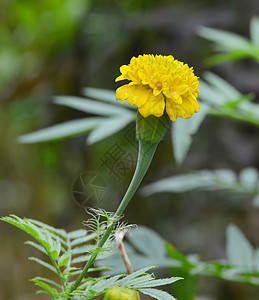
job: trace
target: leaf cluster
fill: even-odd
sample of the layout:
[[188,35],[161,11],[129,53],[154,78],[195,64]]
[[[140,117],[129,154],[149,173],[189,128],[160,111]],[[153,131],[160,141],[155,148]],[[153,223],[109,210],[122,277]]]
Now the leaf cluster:
[[91,272],[98,272],[109,269],[106,267],[95,267],[88,270],[88,276],[83,279],[78,288],[71,292],[76,276],[81,273],[81,263],[85,263],[90,257],[92,252],[96,251],[101,254],[97,259],[104,259],[109,253],[106,248],[102,249],[97,248],[96,244],[90,243],[98,239],[98,234],[94,231],[90,233],[86,229],[81,229],[69,232],[62,229],[58,229],[38,221],[30,219],[22,219],[14,215],[7,216],[0,219],[5,222],[11,224],[27,233],[37,241],[27,241],[26,244],[30,245],[38,250],[48,258],[47,260],[35,257],[29,257],[29,259],[39,264],[54,273],[54,278],[58,277],[58,281],[51,279],[38,276],[30,280],[41,289],[37,293],[42,293],[50,295],[54,299],[74,299],[78,300],[89,299],[95,299],[103,295],[107,289],[117,286],[121,286],[134,289],[142,293],[153,297],[156,299],[176,299],[166,292],[156,289],[159,286],[173,283],[182,278],[176,277],[161,279],[155,279],[153,275],[146,273],[155,267],[150,266],[143,268],[129,275],[121,274],[114,276],[91,277]]
[[[226,259],[215,261],[210,261],[206,262],[201,260],[197,255],[185,255],[181,253],[152,230],[145,227],[141,226],[133,230],[125,245],[131,261],[133,268],[138,266],[143,268],[153,262],[161,268],[169,268],[172,274],[183,277],[185,279],[174,284],[173,288],[177,297],[190,300],[194,299],[196,292],[196,288],[199,277],[207,277],[216,278],[227,281],[242,283],[259,287],[259,249],[254,249],[243,234],[234,224],[230,224],[227,228],[226,233]],[[105,274],[114,274],[116,270],[120,271],[123,267],[118,254],[114,253],[111,257],[104,258],[105,264],[113,268],[103,271]]]
[[223,30],[215,29],[206,27],[202,27],[198,30],[198,34],[202,37],[212,42],[215,49],[222,53],[211,57],[206,60],[207,65],[211,66],[215,65],[229,61],[237,60],[245,58],[251,58],[259,62],[259,17],[255,16],[251,19],[250,26],[250,33],[251,41],[237,34]]
[[103,140],[121,130],[134,120],[135,116],[135,113],[132,109],[116,104],[115,99],[115,92],[108,90],[89,88],[84,88],[81,93],[88,98],[69,96],[59,96],[55,97],[54,102],[56,104],[72,108],[84,112],[84,113],[97,115],[99,117],[88,117],[70,121],[59,124],[43,129],[41,129],[35,132],[18,137],[18,142],[27,144],[34,143],[45,142],[64,139],[88,133],[90,133],[87,138],[87,143],[90,145]]

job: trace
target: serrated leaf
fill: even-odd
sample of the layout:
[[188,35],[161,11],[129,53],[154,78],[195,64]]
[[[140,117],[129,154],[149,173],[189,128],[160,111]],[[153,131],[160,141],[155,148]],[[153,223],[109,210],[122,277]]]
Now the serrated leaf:
[[17,142],[26,144],[44,142],[62,139],[82,134],[87,133],[93,129],[98,125],[101,120],[100,118],[85,118],[83,119],[75,120],[66,122],[51,126],[47,128],[36,131],[19,137]]
[[227,227],[227,242],[226,249],[228,258],[230,263],[236,267],[237,267],[242,270],[251,271],[253,270],[253,259],[254,251],[251,245],[240,230],[235,226],[235,225],[231,224]]
[[157,268],[154,266],[147,266],[149,267],[142,268],[123,278],[119,280],[120,285],[125,286],[123,285],[128,286],[126,285],[130,284],[130,281],[135,278],[142,275],[146,275],[146,272],[154,268]]
[[259,18],[258,16],[254,16],[251,20],[250,27],[250,33],[252,42],[256,45],[259,46]]
[[145,289],[139,289],[138,291],[144,294],[159,300],[176,300],[173,296],[168,293],[164,291],[159,290],[155,289],[147,288]]
[[121,116],[120,117],[103,119],[99,124],[97,128],[90,133],[87,139],[87,144],[91,145],[104,139],[118,132],[125,127],[131,122],[133,121],[133,115],[128,113],[127,114],[123,113],[125,114]]
[[190,147],[192,140],[192,136],[196,133],[199,128],[199,127],[205,118],[209,109],[209,107],[205,104],[200,104],[200,108],[199,113],[192,116],[193,117],[187,120],[183,119],[178,119],[172,126],[172,137],[174,156],[177,164],[181,164],[184,160]]
[[55,104],[62,105],[69,107],[88,113],[104,116],[122,115],[125,114],[125,110],[127,112],[124,108],[118,106],[114,106],[109,104],[102,103],[94,100],[72,96],[56,96],[53,101]]
[[57,273],[57,270],[54,268],[56,267],[54,267],[48,263],[38,258],[34,257],[29,257],[28,259],[32,261],[36,262],[41,265],[47,268],[55,273]]
[[155,279],[154,279],[150,281],[139,284],[136,285],[138,286],[136,287],[141,288],[158,287],[159,286],[171,284],[179,280],[184,279],[180,277],[170,277],[172,278]]

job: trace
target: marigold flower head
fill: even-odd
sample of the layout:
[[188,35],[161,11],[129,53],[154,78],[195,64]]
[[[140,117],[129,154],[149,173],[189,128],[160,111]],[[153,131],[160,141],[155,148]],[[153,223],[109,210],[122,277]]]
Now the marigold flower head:
[[116,91],[116,100],[127,101],[132,106],[136,105],[140,114],[144,117],[152,115],[159,117],[163,115],[165,110],[172,121],[176,121],[176,117],[180,117],[186,119],[190,118],[193,114],[199,110],[199,106],[196,99],[199,93],[198,88],[198,77],[194,75],[193,70],[186,64],[177,60],[173,56],[151,55],[140,55],[132,58],[129,65],[122,65],[120,69],[121,74],[115,81],[128,80],[131,82],[120,87]]

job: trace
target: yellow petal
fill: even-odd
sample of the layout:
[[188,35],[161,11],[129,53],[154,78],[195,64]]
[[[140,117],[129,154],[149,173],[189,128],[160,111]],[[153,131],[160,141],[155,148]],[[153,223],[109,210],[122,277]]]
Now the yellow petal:
[[152,90],[145,87],[141,85],[135,85],[127,84],[120,87],[116,90],[116,100],[121,100],[123,104],[124,100],[128,100],[128,104],[132,106],[137,105],[138,107],[141,106],[147,101]]
[[164,96],[161,94],[157,95],[159,96],[154,96],[153,93],[150,93],[150,95],[148,99],[144,105],[140,107],[138,106],[139,108],[139,112],[143,117],[147,117],[151,115],[153,115],[157,117],[159,117],[163,115],[165,106]]
[[121,100],[123,104],[124,102],[124,101],[128,99],[128,89],[130,88],[127,83],[126,85],[124,85],[120,87],[116,90],[116,98],[115,96],[116,101]]
[[120,80],[125,80],[126,78],[125,79],[124,75],[122,75],[118,76],[115,80],[115,82],[122,81]]
[[166,98],[166,111],[171,121],[176,121],[177,115],[177,111],[175,102],[170,99]]
[[187,97],[183,97],[183,101],[181,105],[179,105],[178,116],[179,117],[183,117],[181,118],[187,119],[191,117],[194,113],[199,111],[199,107],[198,102],[190,97],[186,96]]

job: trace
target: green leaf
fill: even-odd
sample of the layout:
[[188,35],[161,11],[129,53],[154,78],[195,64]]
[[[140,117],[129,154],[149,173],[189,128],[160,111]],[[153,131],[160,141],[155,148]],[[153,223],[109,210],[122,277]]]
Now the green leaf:
[[183,119],[178,119],[172,126],[172,137],[174,156],[177,164],[181,164],[184,160],[186,156],[192,142],[192,137],[198,130],[201,124],[205,118],[209,109],[209,107],[208,106],[204,104],[200,104],[200,108],[199,113],[192,116],[193,117],[187,120]]
[[254,16],[251,21],[250,26],[250,33],[252,42],[256,45],[259,46],[259,18],[258,16]]
[[191,300],[195,299],[198,281],[198,276],[196,276],[190,275],[188,271],[185,271],[182,269],[171,268],[171,274],[179,276],[180,276],[185,279],[183,280],[177,281],[173,286],[174,295],[175,295],[177,299]]
[[87,144],[91,145],[104,139],[114,134],[119,131],[125,127],[131,122],[133,121],[133,115],[128,113],[122,115],[122,116],[114,118],[104,119],[100,122],[97,128],[90,133],[87,139]]
[[253,259],[254,251],[250,243],[249,242],[242,233],[235,225],[231,224],[227,227],[227,247],[226,245],[227,255],[230,263],[241,270],[246,271],[252,271],[253,269]]
[[69,107],[88,113],[95,114],[103,116],[123,115],[124,113],[128,111],[126,109],[119,106],[115,106],[103,103],[93,100],[89,100],[89,99],[71,96],[58,96],[54,98],[54,103],[59,105],[63,105]]
[[233,50],[230,52],[216,55],[206,58],[204,62],[207,67],[212,67],[219,64],[231,61],[233,61],[241,59],[247,57],[247,53],[239,50]]
[[187,269],[191,269],[193,266],[188,260],[185,256],[175,249],[170,243],[166,243],[166,249],[168,254],[171,258],[180,262],[181,262],[182,266]]
[[259,208],[259,194],[257,195],[253,198],[253,202],[252,202],[254,207],[257,208]]
[[259,249],[256,249],[254,255],[253,259],[254,261],[254,270],[257,272],[259,272]]
[[50,232],[56,236],[58,236],[60,237],[65,241],[67,237],[67,234],[65,230],[63,229],[58,229],[52,226],[46,224],[40,221],[36,220],[35,220],[28,218],[27,220],[31,223],[32,223],[38,226],[48,230]]
[[39,280],[50,284],[57,287],[57,288],[61,289],[63,287],[54,281],[46,278],[45,278],[37,276],[38,277],[33,278],[32,281],[35,280]]
[[138,288],[142,288],[157,287],[159,286],[171,284],[179,280],[183,279],[184,278],[176,277],[169,277],[171,278],[155,279],[141,283],[137,284]]
[[45,248],[40,245],[39,244],[32,241],[26,241],[25,244],[29,245],[35,248],[43,253],[48,255],[48,254],[45,249]]
[[157,233],[152,230],[148,228],[143,226],[140,226],[136,229],[131,230],[131,234],[127,236],[127,238],[137,251],[145,255],[153,257],[165,257],[166,255],[165,242]]
[[173,296],[168,293],[164,291],[159,290],[150,288],[145,288],[147,289],[138,289],[138,291],[144,294],[152,297],[159,300],[176,300]]
[[19,137],[17,142],[28,144],[32,143],[45,142],[55,140],[63,139],[74,136],[86,133],[90,131],[96,127],[102,119],[99,118],[85,118],[83,119],[75,120],[58,124],[44,129],[41,129],[32,133],[27,134]]
[[243,50],[247,50],[250,46],[248,40],[239,35],[224,30],[214,29],[206,27],[200,27],[198,31],[198,34],[204,38],[214,42],[221,45],[222,46],[227,49],[234,50],[239,49]]
[[62,256],[58,258],[58,266],[61,267],[66,265],[69,257],[71,256],[71,251],[66,251],[68,252],[65,252]]
[[258,188],[259,186],[259,175],[257,169],[252,167],[249,167],[242,170],[239,175],[240,179],[240,183],[241,183],[243,187],[249,191],[252,191]]
[[204,77],[212,86],[221,91],[222,94],[224,95],[227,102],[232,102],[230,101],[238,99],[242,97],[242,94],[235,88],[226,81],[224,80],[220,77],[210,72],[205,72]]
[[138,270],[129,275],[128,275],[125,277],[119,280],[120,284],[120,285],[124,286],[124,285],[126,286],[131,283],[130,282],[130,281],[135,278],[142,275],[146,275],[146,272],[157,267],[153,266],[147,266],[149,267],[145,267]]
[[91,255],[80,255],[82,256],[77,256],[77,257],[72,259],[71,264],[73,264],[71,265],[76,264],[88,261],[90,259]]
[[93,88],[87,87],[82,89],[82,94],[87,97],[103,101],[111,103],[116,105],[116,101],[115,98],[116,94],[114,91],[110,90],[103,89],[97,88]]
[[36,284],[34,285],[36,285],[44,289],[45,291],[46,289],[46,292],[52,296],[56,295],[57,294],[57,290],[53,288],[46,283],[38,279],[32,279],[30,280]]
[[68,233],[68,238],[72,240],[72,239],[76,239],[81,237],[85,237],[87,233],[87,230],[83,229],[78,229],[80,230],[76,230]]
[[48,263],[38,258],[34,257],[29,257],[28,259],[32,261],[36,262],[41,265],[47,268],[55,273],[57,273],[57,270],[54,268],[56,267],[54,267]]
[[83,243],[85,243],[92,240],[96,237],[96,233],[94,231],[93,233],[86,235],[88,236],[81,237],[74,239],[71,243],[71,247],[73,247]]
[[141,191],[144,195],[151,195],[157,193],[165,192],[178,193],[194,190],[196,189],[203,190],[232,189],[236,184],[237,180],[236,175],[233,171],[229,170],[219,169],[220,170],[212,171],[204,170],[190,174],[174,176],[159,180],[144,187]]
[[[143,226],[138,226],[138,228],[131,230],[131,234],[127,236],[127,241],[124,242],[125,249],[130,259],[133,269],[142,268],[154,264],[161,268],[166,268],[177,265],[180,266],[181,264],[169,258],[166,252],[165,245],[165,241],[152,230]],[[102,266],[104,265],[110,267],[110,269],[103,273],[112,275],[125,272],[125,267],[117,250],[117,247],[114,247],[111,251],[107,252],[108,258],[97,261],[97,266]]]
[[51,254],[53,259],[55,259],[59,256],[61,249],[61,244],[59,239],[57,239],[53,244],[53,246],[51,250]]

